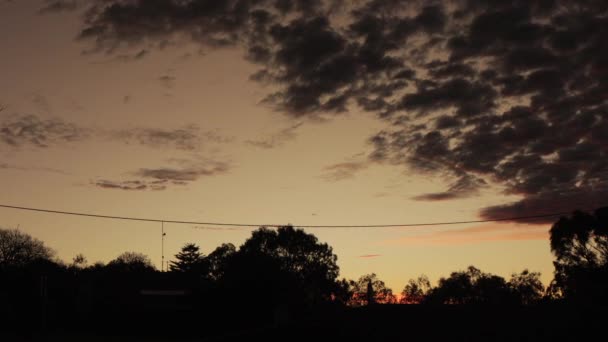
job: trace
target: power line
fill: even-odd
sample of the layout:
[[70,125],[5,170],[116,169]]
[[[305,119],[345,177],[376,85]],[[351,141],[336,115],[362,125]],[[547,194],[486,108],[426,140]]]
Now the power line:
[[[0,208],[5,208],[46,213],[109,219],[150,222],[196,225],[220,226],[235,227],[275,227],[286,226],[286,224],[244,224],[216,222],[205,222],[185,221],[158,219],[106,215],[63,211],[25,207],[6,205],[0,204]],[[515,221],[532,220],[567,215],[571,212],[556,212],[539,215],[520,216],[504,218],[479,220],[419,223],[393,224],[361,225],[294,225],[300,228],[379,228],[402,227],[437,226],[482,223],[506,221]]]

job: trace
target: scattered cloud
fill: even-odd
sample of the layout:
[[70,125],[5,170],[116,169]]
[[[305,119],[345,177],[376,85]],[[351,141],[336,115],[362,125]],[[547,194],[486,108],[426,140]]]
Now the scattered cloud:
[[17,116],[14,115],[0,118],[0,142],[10,146],[18,148],[27,145],[41,148],[45,148],[63,143],[81,141],[87,139],[90,135],[90,131],[86,129],[58,118],[45,119],[34,115],[27,115]]
[[201,131],[200,127],[193,125],[187,125],[181,128],[171,129],[147,128],[140,127],[116,130],[108,130],[88,128],[64,120],[60,118],[44,118],[34,115],[9,115],[0,117],[0,143],[16,148],[27,146],[45,148],[71,142],[80,142],[88,140],[109,140],[155,148],[169,148],[178,150],[191,151],[200,150],[205,144],[224,144],[232,142],[235,138],[222,135],[215,130]]
[[[231,0],[216,2],[166,0],[160,1],[134,1],[109,0],[95,2],[85,18],[80,37],[92,43],[97,51],[118,54],[117,46],[159,47],[167,42],[186,38],[206,48],[241,46],[246,52],[245,59],[261,67],[250,79],[273,86],[262,102],[292,118],[302,120],[330,117],[354,107],[374,114],[388,126],[369,139],[373,149],[370,161],[393,164],[443,179],[448,185],[447,191],[417,196],[418,200],[448,200],[474,196],[481,187],[494,184],[504,189],[505,194],[521,196],[517,202],[483,209],[481,215],[492,219],[512,211],[524,215],[536,213],[539,208],[554,208],[573,199],[582,199],[588,194],[601,205],[607,205],[604,194],[608,184],[608,100],[608,69],[605,65],[608,54],[604,46],[608,32],[608,2],[591,0],[579,2],[534,0],[494,1],[460,0],[442,2],[366,0],[335,5],[337,1],[273,0]],[[335,166],[337,170],[356,170],[360,165]]]
[[282,129],[275,133],[263,138],[255,140],[248,140],[244,143],[260,148],[265,149],[271,149],[275,148],[280,147],[293,140],[296,139],[297,135],[296,131],[303,123],[298,123],[293,125],[286,128]]
[[227,174],[231,169],[230,162],[207,159],[192,160],[186,159],[172,159],[168,161],[179,166],[174,167],[144,168],[129,173],[129,180],[112,180],[102,179],[89,182],[94,186],[105,189],[128,190],[152,190],[156,191],[165,190],[169,187],[181,186],[185,186],[204,177],[209,177]]

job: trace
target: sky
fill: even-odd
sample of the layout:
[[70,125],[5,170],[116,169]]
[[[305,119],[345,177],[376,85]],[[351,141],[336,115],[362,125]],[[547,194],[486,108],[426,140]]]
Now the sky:
[[[0,1],[0,204],[109,215],[185,221],[255,224],[332,225],[399,224],[499,219],[594,208],[607,205],[608,145],[608,52],[603,47],[608,29],[608,3],[599,0],[571,1],[545,0],[522,1],[266,0],[50,0]],[[546,285],[552,278],[553,267],[547,232],[555,218],[530,221],[510,221],[430,227],[305,229],[334,248],[343,277],[354,279],[373,271],[398,293],[409,279],[424,273],[433,281],[470,265],[506,277],[525,268],[540,272]],[[0,227],[17,228],[42,240],[67,261],[80,252],[91,262],[107,262],[126,250],[146,253],[160,268],[161,228],[158,223],[107,220],[0,209]],[[168,261],[187,242],[197,243],[206,254],[225,241],[240,246],[254,228],[165,224],[164,253]]]

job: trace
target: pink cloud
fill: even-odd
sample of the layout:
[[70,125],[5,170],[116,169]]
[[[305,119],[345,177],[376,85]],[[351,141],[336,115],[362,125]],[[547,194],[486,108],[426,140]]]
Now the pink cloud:
[[368,254],[366,255],[362,255],[358,257],[360,258],[374,258],[382,256],[383,255],[377,254]]

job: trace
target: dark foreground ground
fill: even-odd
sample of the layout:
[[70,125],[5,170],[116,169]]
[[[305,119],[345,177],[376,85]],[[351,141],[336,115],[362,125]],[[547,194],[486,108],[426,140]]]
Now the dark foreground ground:
[[211,329],[204,318],[199,321],[193,319],[188,324],[197,324],[196,329],[179,329],[174,326],[170,328],[154,323],[142,330],[121,332],[110,327],[98,329],[94,332],[73,330],[54,331],[49,328],[46,333],[25,330],[8,332],[0,332],[0,341],[84,341],[88,342],[107,341],[133,342],[240,341],[316,341],[320,340],[349,341],[521,341],[606,341],[608,322],[608,312],[606,308],[559,305],[555,304],[535,307],[490,307],[387,305],[325,312],[278,325],[269,320],[268,324],[241,328],[226,321],[222,329]]

